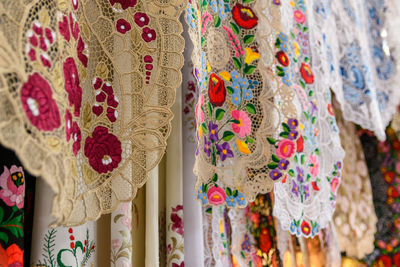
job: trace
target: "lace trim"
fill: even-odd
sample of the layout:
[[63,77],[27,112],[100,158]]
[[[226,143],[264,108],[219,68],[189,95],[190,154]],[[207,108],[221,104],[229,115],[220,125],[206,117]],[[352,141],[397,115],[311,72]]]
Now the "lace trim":
[[371,184],[360,140],[357,134],[355,125],[350,122],[345,122],[342,115],[337,109],[336,116],[340,130],[340,136],[342,145],[346,153],[343,166],[341,185],[338,192],[338,199],[333,221],[335,226],[341,251],[345,251],[347,256],[352,257],[362,258],[367,254],[372,252],[374,248],[374,235],[376,231],[376,227],[377,219],[373,205]]
[[275,198],[274,215],[280,220],[282,228],[298,236],[312,237],[328,224],[332,217],[335,205],[337,189],[340,181],[342,161],[344,153],[341,147],[338,130],[331,105],[331,94],[329,90],[329,85],[324,78],[323,63],[323,58],[324,51],[320,44],[323,38],[318,32],[308,30],[309,25],[315,25],[311,12],[307,12],[307,7],[312,7],[312,1],[297,1],[282,2],[282,14],[286,14],[284,23],[290,32],[280,34],[275,41],[277,62],[276,69],[284,73],[283,80],[287,85],[292,87],[296,94],[295,102],[300,111],[299,116],[300,127],[297,150],[290,162],[288,174],[281,183],[276,183],[274,191]]
[[[274,58],[270,52],[274,46],[270,36],[276,32],[271,29],[277,26],[280,19],[279,6],[269,1],[253,1],[243,5],[237,1],[205,0],[198,4],[188,3],[186,14],[191,39],[194,45],[193,56],[194,70],[199,86],[200,94],[196,109],[196,115],[198,148],[194,171],[198,178],[197,184],[198,198],[205,205],[218,205],[225,204],[231,207],[245,207],[249,201],[253,201],[258,193],[270,191],[274,182],[284,177],[287,166],[278,168],[279,161],[290,157],[295,143],[281,142],[284,138],[280,137],[279,133],[289,133],[282,127],[283,118],[296,114],[294,107],[291,103],[294,94],[278,80],[280,80],[271,69]],[[286,149],[290,151],[287,155],[279,152]]]
[[174,100],[174,89],[182,83],[180,69],[183,64],[184,41],[181,35],[182,27],[178,19],[186,1],[181,0],[168,2],[156,0],[146,1],[127,0],[91,1],[87,0],[75,1],[32,1],[28,4],[9,0],[0,2],[0,13],[3,19],[0,24],[0,110],[2,115],[0,119],[0,142],[15,150],[27,169],[37,176],[42,176],[55,192],[52,214],[56,219],[55,225],[78,225],[115,210],[120,201],[132,200],[138,188],[146,182],[148,173],[160,160],[164,152],[172,118],[170,107]]

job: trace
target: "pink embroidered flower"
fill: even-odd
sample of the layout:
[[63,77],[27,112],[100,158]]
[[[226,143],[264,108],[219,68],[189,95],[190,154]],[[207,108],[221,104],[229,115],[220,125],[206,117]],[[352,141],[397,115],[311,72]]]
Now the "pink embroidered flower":
[[224,191],[221,187],[213,186],[215,187],[212,187],[208,190],[207,195],[210,204],[217,205],[221,205],[225,202],[226,196],[225,192]]
[[130,216],[125,216],[121,219],[121,223],[130,231],[131,231],[132,223],[132,217]]
[[73,122],[72,131],[72,138],[74,142],[73,145],[73,152],[75,156],[76,156],[79,151],[81,147],[81,131],[77,123],[75,122]]
[[335,177],[335,178],[332,179],[331,184],[331,191],[334,193],[336,193],[337,188],[339,184],[339,179]]
[[49,83],[41,76],[37,73],[28,76],[28,81],[22,86],[21,91],[21,100],[25,111],[28,118],[33,125],[40,130],[46,131],[50,131],[61,126],[61,120],[58,108],[56,103],[52,97],[52,90]]
[[134,19],[135,23],[140,27],[142,27],[146,25],[148,25],[149,21],[149,18],[146,13],[138,12],[136,14],[135,12]]
[[286,139],[282,139],[278,144],[278,146],[276,150],[276,153],[279,158],[284,159],[290,158],[293,154],[295,150],[295,145],[292,140]]
[[79,76],[78,71],[73,58],[69,56],[64,63],[63,67],[65,82],[65,89],[68,94],[68,98],[70,106],[74,106],[74,115],[78,117],[80,113],[81,104],[82,100],[82,89],[80,86]]
[[115,239],[110,242],[112,242],[111,246],[112,244],[112,249],[114,250],[120,247],[121,245],[120,240],[116,239]]
[[294,18],[297,23],[303,24],[306,20],[306,16],[300,11],[299,10],[295,10],[294,13]]
[[172,225],[172,230],[176,232],[180,235],[183,235],[184,233],[184,227],[182,218],[176,213],[172,212],[174,213],[171,213],[170,218],[173,224]]
[[196,119],[197,123],[203,123],[204,121],[204,113],[201,107],[204,105],[204,96],[201,94],[197,103],[196,108]]
[[9,170],[5,165],[3,173],[0,176],[0,185],[2,188],[0,191],[0,197],[8,206],[13,207],[15,204],[21,210],[24,206],[24,198],[25,192],[24,173],[22,167],[17,167],[13,164]]
[[114,6],[115,3],[119,3],[124,10],[130,7],[134,7],[136,5],[137,1],[138,0],[109,0],[111,5]]
[[239,123],[232,123],[232,130],[236,133],[242,138],[251,133],[251,121],[247,114],[243,111],[233,110],[232,112],[232,116],[234,119],[239,121]]
[[382,153],[386,153],[390,150],[390,146],[389,146],[388,142],[384,141],[385,142],[378,142],[378,151]]
[[91,137],[89,137],[85,140],[84,153],[93,169],[100,173],[106,173],[116,168],[123,158],[121,156],[122,152],[121,143],[116,136],[108,132],[108,128],[101,126],[97,126],[94,130]]
[[65,124],[66,140],[68,141],[70,140],[70,136],[72,132],[72,126],[73,124],[72,119],[72,115],[69,110],[66,110],[65,115]]
[[152,41],[156,39],[156,34],[155,30],[151,29],[147,27],[144,27],[142,33],[142,37],[144,41],[148,42]]
[[311,175],[315,177],[318,175],[319,169],[319,164],[318,159],[316,155],[311,155],[310,154],[309,159],[311,163],[310,170]]
[[116,24],[116,27],[117,31],[123,34],[124,34],[130,30],[131,30],[131,26],[129,22],[128,22],[124,19],[119,19]]

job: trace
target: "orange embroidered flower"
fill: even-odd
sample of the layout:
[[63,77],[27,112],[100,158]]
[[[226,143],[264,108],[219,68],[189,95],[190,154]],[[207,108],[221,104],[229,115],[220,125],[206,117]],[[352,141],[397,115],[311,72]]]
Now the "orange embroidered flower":
[[6,249],[6,253],[8,257],[8,265],[10,265],[15,264],[12,266],[18,266],[18,262],[22,267],[24,263],[23,258],[23,250],[20,249],[18,245],[14,244],[13,244]]

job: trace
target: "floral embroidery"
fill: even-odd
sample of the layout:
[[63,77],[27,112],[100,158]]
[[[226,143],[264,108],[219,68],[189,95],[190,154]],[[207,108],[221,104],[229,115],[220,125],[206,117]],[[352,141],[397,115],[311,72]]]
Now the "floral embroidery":
[[79,76],[78,71],[73,58],[69,56],[64,63],[63,68],[65,80],[65,89],[68,94],[69,105],[74,107],[74,115],[78,117],[80,113],[81,104],[82,100],[82,89],[80,86]]
[[121,143],[116,136],[108,132],[108,128],[97,126],[92,133],[92,137],[88,137],[85,141],[85,145],[84,150],[85,156],[89,158],[89,163],[92,167],[95,170],[99,173],[105,173],[111,171],[116,168],[121,161],[121,153],[122,155]]
[[123,19],[119,19],[117,22],[116,27],[118,32],[122,33],[123,34],[124,34],[129,31],[131,30],[131,25],[127,21]]
[[48,27],[44,28],[38,21],[35,21],[32,26],[32,29],[26,32],[26,36],[29,42],[30,43],[26,44],[25,52],[31,61],[36,61],[37,57],[37,51],[39,52],[40,58],[42,65],[48,68],[51,68],[51,63],[50,58],[47,52],[55,41],[55,33]]
[[238,3],[233,7],[232,12],[232,16],[235,22],[241,27],[245,29],[251,29],[257,26],[258,22],[258,18],[250,7],[245,6],[241,4]]
[[51,131],[61,126],[61,120],[59,111],[57,105],[52,96],[52,90],[49,83],[38,73],[34,73],[28,77],[28,81],[22,86],[21,91],[21,100],[25,111],[28,118],[33,125],[40,130],[47,131]]
[[0,185],[2,189],[0,191],[0,197],[7,205],[11,207],[16,205],[18,209],[22,209],[24,205],[25,186],[24,182],[25,176],[24,178],[24,173],[22,167],[16,167],[14,164],[9,170],[5,165],[3,173],[0,176]]
[[167,249],[167,265],[169,266],[170,264],[175,267],[184,267],[184,259],[183,255],[184,251],[184,236],[183,213],[183,205],[179,205],[171,208],[170,220],[167,225],[168,231],[172,231],[177,234],[172,233],[171,242],[168,242]]
[[136,5],[137,1],[138,0],[109,0],[111,5],[113,6],[117,3],[120,4],[123,10],[128,9],[130,7],[134,7]]
[[96,245],[94,241],[90,239],[89,233],[89,229],[86,229],[86,236],[84,240],[77,240],[75,237],[73,228],[68,228],[69,240],[65,242],[64,248],[58,250],[58,253],[54,248],[57,234],[57,230],[55,229],[48,230],[47,234],[44,237],[44,241],[42,250],[42,254],[43,258],[35,265],[38,266],[54,267],[59,266],[66,266],[63,260],[64,253],[70,257],[72,256],[75,261],[77,266],[85,267],[88,266],[88,262],[96,248]]

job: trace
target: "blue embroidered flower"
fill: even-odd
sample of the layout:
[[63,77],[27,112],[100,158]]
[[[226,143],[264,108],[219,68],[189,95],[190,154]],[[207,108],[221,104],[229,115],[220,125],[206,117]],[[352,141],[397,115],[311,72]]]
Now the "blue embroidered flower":
[[388,95],[384,92],[383,91],[379,91],[378,93],[377,91],[377,98],[380,112],[381,111],[383,111],[387,106],[387,102],[388,104],[389,99]]
[[282,80],[285,85],[290,86],[292,85],[292,82],[289,76],[290,75],[286,75],[282,77]]
[[219,14],[220,17],[223,21],[226,17],[228,12],[229,13],[230,11],[229,4],[224,2],[224,0],[218,0],[218,4]]
[[207,204],[207,197],[206,193],[203,192],[201,187],[200,189],[199,187],[197,198],[201,200],[203,205]]
[[226,202],[229,207],[235,207],[236,205],[236,198],[232,196],[228,196],[227,198],[226,196]]
[[379,47],[375,45],[372,48],[373,52],[373,56],[376,67],[376,71],[379,79],[385,80],[390,79],[392,75],[394,72],[394,64],[392,58],[388,57],[386,57],[383,50]]
[[240,192],[239,192],[236,198],[237,204],[240,206],[245,206],[247,204],[245,196]]
[[289,229],[292,234],[296,234],[297,230],[297,228],[298,228],[294,222],[293,220],[290,225],[290,228]]
[[320,227],[318,223],[317,222],[314,226],[313,228],[312,226],[312,237],[313,237],[319,233],[320,229]]
[[281,41],[282,42],[287,42],[288,40],[288,35],[287,35],[283,33],[279,33],[278,37]]
[[187,14],[186,19],[189,25],[193,28],[197,27],[196,26],[196,20],[197,20],[193,12],[193,9],[190,3],[189,3],[186,9],[187,10]]
[[233,83],[237,82],[235,83],[239,83],[239,81],[241,77],[239,73],[235,70],[233,70],[230,74],[230,75]]
[[253,98],[253,94],[251,90],[247,89],[246,89],[244,90],[243,91],[243,99],[247,100],[251,100]]
[[232,94],[232,103],[236,105],[237,107],[240,104],[241,100],[240,90],[236,91]]
[[209,4],[213,12],[216,13],[218,12],[218,7],[217,0],[209,0]]
[[248,80],[250,86],[249,87],[250,89],[254,89],[256,85],[257,86],[258,85],[258,81],[254,80]]
[[343,87],[344,96],[347,101],[355,104],[359,104],[360,105],[364,103],[362,99],[363,95],[362,92],[361,92],[346,84],[344,84]]
[[286,42],[282,42],[280,45],[280,49],[284,52],[288,52],[288,46]]

